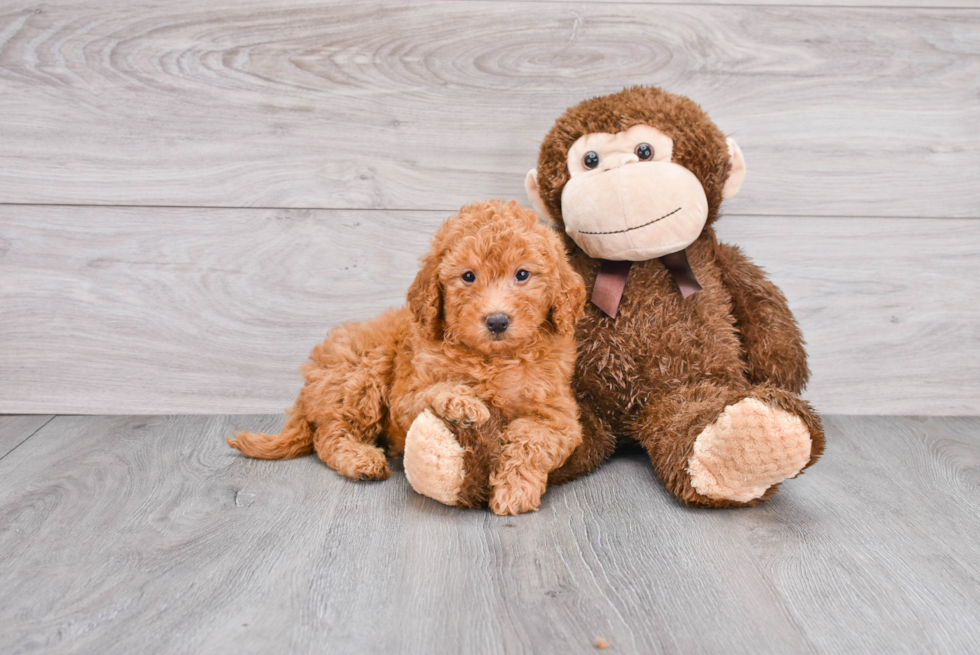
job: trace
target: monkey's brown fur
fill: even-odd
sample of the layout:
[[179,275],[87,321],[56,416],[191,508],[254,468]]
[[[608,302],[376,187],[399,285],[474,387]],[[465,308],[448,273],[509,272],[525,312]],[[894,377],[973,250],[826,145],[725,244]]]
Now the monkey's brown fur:
[[[582,279],[569,267],[559,236],[514,202],[494,201],[469,205],[440,227],[408,293],[408,305],[361,324],[348,322],[333,329],[302,368],[306,382],[280,435],[238,433],[228,444],[255,458],[291,458],[315,452],[328,466],[353,479],[385,479],[391,474],[380,442],[385,442],[393,456],[403,453],[406,434],[413,421],[425,408],[457,427],[457,435],[465,449],[469,481],[460,494],[459,504],[471,506],[488,502],[498,514],[536,510],[549,473],[562,464],[582,438],[571,383],[575,357],[574,326],[585,302]],[[508,314],[511,324],[500,338],[488,331],[485,318],[496,311]],[[515,282],[515,272],[523,267],[531,274],[525,282]],[[460,277],[467,271],[475,271],[476,281],[468,284]]]
[[[583,443],[549,481],[560,484],[589,472],[610,457],[620,437],[637,441],[648,451],[658,476],[683,503],[716,507],[752,505],[772,495],[775,485],[761,497],[748,502],[711,499],[696,492],[687,468],[696,437],[730,405],[748,397],[797,415],[809,431],[812,442],[808,467],[822,454],[824,439],[820,420],[809,405],[798,397],[809,376],[802,336],[782,294],[736,247],[719,243],[712,226],[718,215],[730,162],[725,136],[693,100],[654,88],[636,88],[583,102],[567,111],[555,124],[542,143],[537,170],[541,197],[554,220],[562,226],[561,191],[570,178],[566,160],[569,147],[586,133],[623,131],[640,123],[655,127],[674,139],[673,160],[689,169],[703,185],[709,204],[707,224],[699,238],[687,248],[689,261],[704,289],[685,300],[659,259],[633,263],[617,318],[612,319],[590,303],[577,327],[578,353],[575,382],[583,427]],[[565,236],[573,267],[582,274],[590,295],[600,265]]]

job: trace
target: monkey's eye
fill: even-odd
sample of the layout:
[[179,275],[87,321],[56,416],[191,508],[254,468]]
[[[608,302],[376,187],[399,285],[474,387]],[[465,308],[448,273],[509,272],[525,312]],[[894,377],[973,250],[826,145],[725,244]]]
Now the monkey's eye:
[[588,169],[594,169],[598,166],[599,162],[599,155],[594,151],[590,151],[585,154],[583,161],[584,166]]
[[530,278],[530,272],[524,269],[521,269],[516,272],[515,279],[519,282],[523,282]]
[[470,284],[474,282],[476,278],[476,274],[472,271],[467,271],[461,275],[462,278],[465,283]]
[[635,153],[641,161],[643,161],[651,159],[653,155],[653,148],[647,143],[640,143],[635,149]]

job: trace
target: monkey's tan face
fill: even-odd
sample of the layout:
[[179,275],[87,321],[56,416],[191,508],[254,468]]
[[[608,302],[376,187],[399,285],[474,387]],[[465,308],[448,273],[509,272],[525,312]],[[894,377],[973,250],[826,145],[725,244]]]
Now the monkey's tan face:
[[673,140],[652,126],[638,125],[617,134],[591,133],[579,138],[569,149],[567,162],[570,178],[562,192],[562,215],[567,233],[590,257],[614,260],[642,261],[678,251],[690,245],[702,231],[708,215],[708,202],[703,188],[697,177],[686,168],[672,162]]

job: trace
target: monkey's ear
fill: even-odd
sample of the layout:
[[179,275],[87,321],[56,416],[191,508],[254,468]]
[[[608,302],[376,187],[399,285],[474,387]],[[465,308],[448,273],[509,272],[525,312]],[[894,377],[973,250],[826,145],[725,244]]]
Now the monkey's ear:
[[722,195],[723,199],[728,199],[736,195],[740,189],[745,178],[746,172],[746,165],[741,151],[735,140],[729,137],[727,142],[730,158],[731,168],[722,190]]
[[435,253],[430,252],[423,258],[421,268],[409,289],[407,295],[408,304],[415,319],[422,328],[424,333],[432,340],[441,340],[443,335],[442,315],[443,311],[442,287],[437,272],[437,264],[438,258]]
[[538,176],[537,169],[531,169],[528,173],[525,180],[525,189],[532,206],[539,218],[553,225],[556,224],[541,197],[538,182]]

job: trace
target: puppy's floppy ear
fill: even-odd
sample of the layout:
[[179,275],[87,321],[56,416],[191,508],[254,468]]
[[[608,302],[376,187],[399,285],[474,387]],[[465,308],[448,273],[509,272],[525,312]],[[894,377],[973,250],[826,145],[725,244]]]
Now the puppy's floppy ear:
[[439,340],[443,339],[443,298],[442,287],[438,277],[438,263],[440,258],[438,253],[431,251],[421,260],[421,267],[415,279],[409,288],[407,298],[410,309],[416,320],[430,339]]
[[586,295],[584,283],[580,275],[569,264],[563,247],[555,237],[555,259],[557,266],[559,283],[558,288],[553,290],[551,313],[552,320],[558,332],[563,335],[569,335],[574,334],[575,324],[584,312],[585,299]]

